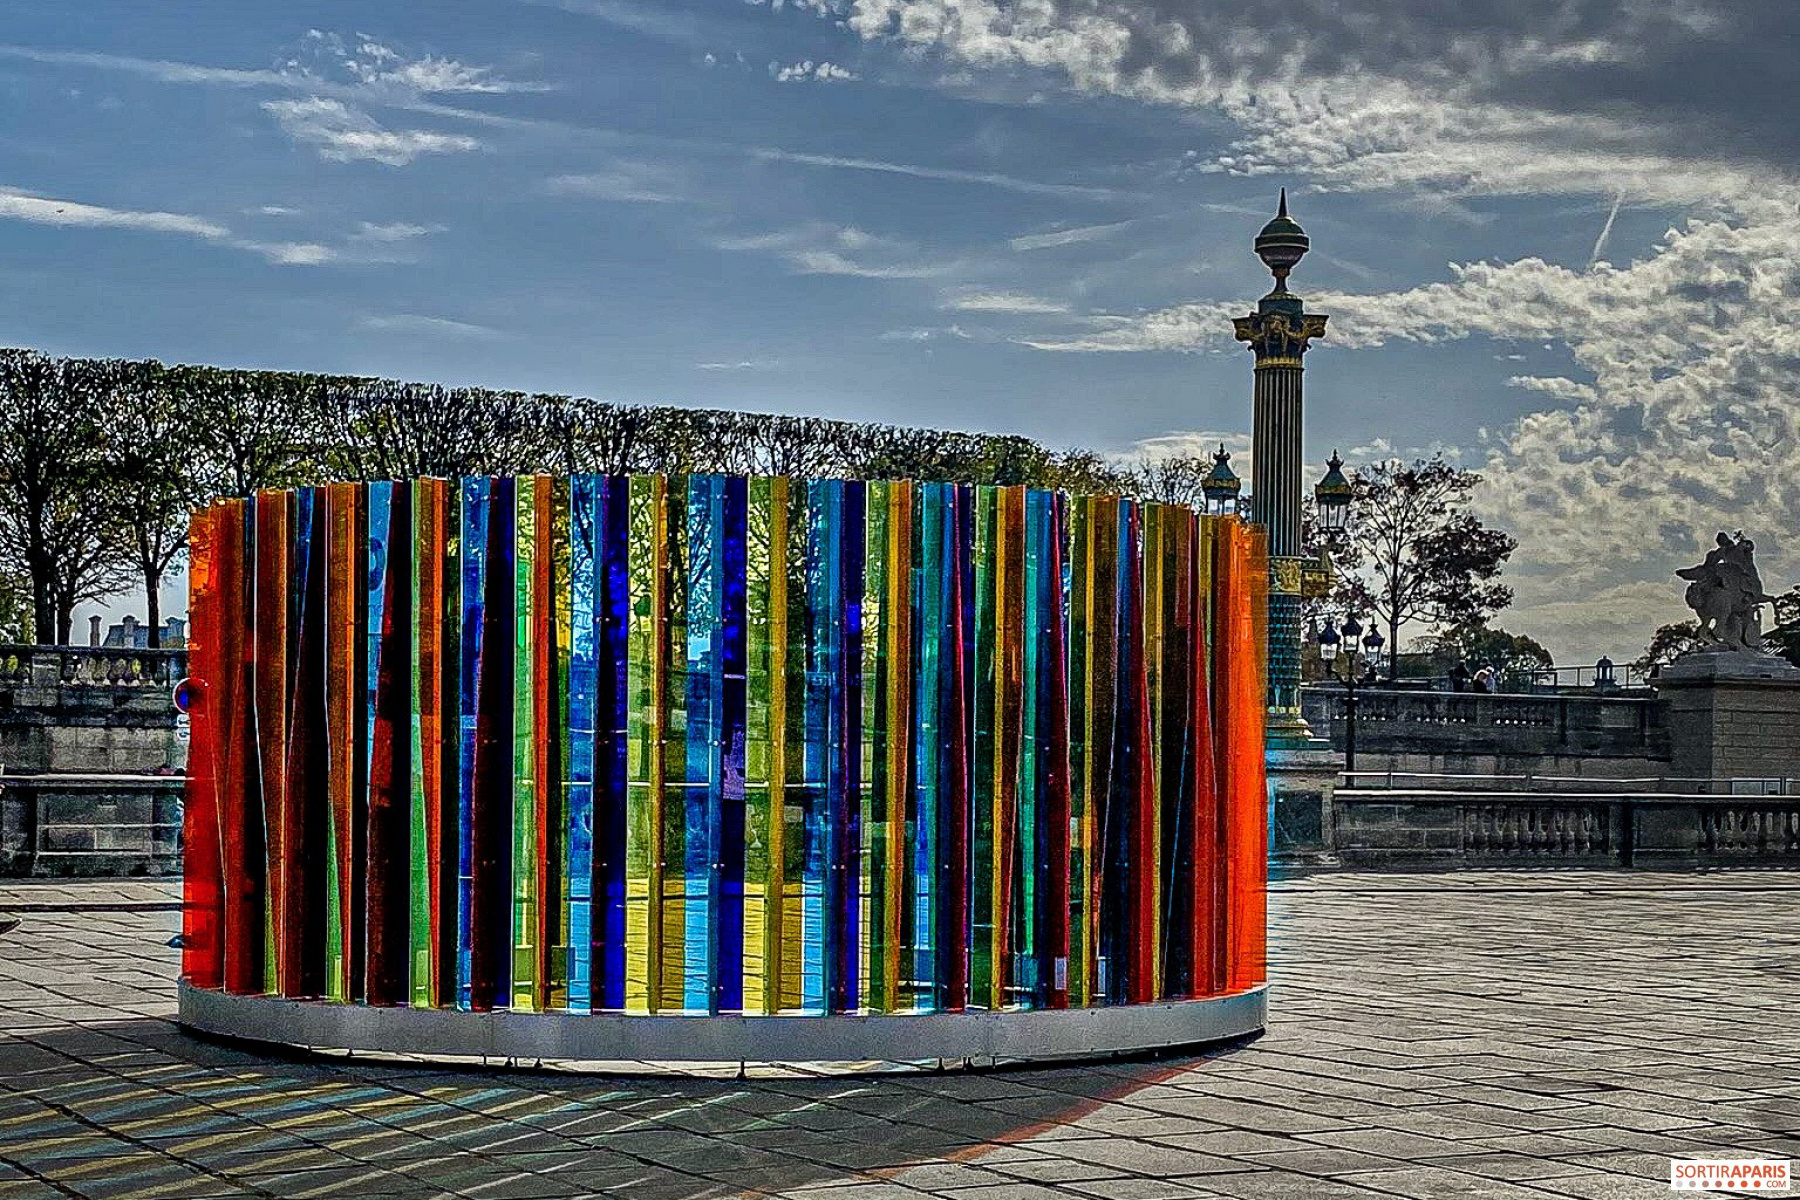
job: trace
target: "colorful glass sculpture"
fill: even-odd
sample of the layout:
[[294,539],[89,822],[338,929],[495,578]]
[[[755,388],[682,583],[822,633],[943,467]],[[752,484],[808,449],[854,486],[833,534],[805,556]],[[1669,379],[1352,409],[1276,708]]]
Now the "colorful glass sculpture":
[[1263,699],[1266,551],[1258,528],[1177,506],[1009,487],[745,477],[574,475],[338,484],[218,503],[193,517],[190,741],[182,971],[197,987],[357,1004],[569,1012],[807,1014],[1063,1008],[1217,996],[1252,989],[1265,977]]

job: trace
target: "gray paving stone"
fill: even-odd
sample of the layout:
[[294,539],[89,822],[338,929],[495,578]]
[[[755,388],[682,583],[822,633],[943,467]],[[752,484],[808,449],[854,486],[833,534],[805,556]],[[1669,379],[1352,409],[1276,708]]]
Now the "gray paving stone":
[[1393,1171],[1362,1173],[1348,1177],[1350,1181],[1397,1195],[1424,1200],[1541,1200],[1548,1195],[1555,1195],[1556,1180],[1543,1181],[1542,1187],[1490,1178],[1462,1172],[1439,1166],[1416,1166]]
[[[161,1200],[229,1195],[417,1198],[591,1195],[645,1200],[701,1200],[713,1196],[822,1200],[1208,1200],[1586,1197],[1666,1196],[1669,1154],[1800,1154],[1800,1016],[1781,980],[1755,967],[1787,933],[1800,898],[1800,873],[1758,873],[1751,891],[1726,874],[1704,877],[1523,873],[1402,879],[1347,875],[1280,884],[1272,891],[1274,988],[1270,1031],[1254,1043],[1182,1061],[986,1074],[835,1079],[647,1080],[448,1070],[346,1058],[297,1062],[189,1040],[172,1028],[175,912],[29,912],[33,933],[0,968],[0,1198],[54,1194],[96,1200]],[[111,884],[63,883],[32,894],[34,905],[81,903]],[[131,882],[139,903],[167,903],[178,894],[170,881]],[[1716,989],[1688,978],[1683,964],[1702,958],[1734,983]],[[22,889],[0,883],[0,910]]]

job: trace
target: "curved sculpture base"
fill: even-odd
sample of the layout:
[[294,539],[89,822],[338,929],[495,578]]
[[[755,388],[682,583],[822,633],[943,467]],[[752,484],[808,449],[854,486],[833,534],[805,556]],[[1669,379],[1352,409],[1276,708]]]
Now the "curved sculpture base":
[[229,994],[190,986],[184,979],[179,986],[179,1025],[193,1032],[281,1047],[462,1060],[538,1061],[611,1070],[624,1063],[642,1066],[705,1064],[939,1064],[949,1061],[1025,1062],[1103,1057],[1193,1047],[1259,1033],[1265,1025],[1266,987],[1216,998],[1077,1009],[820,1016],[663,1015],[484,1012],[367,1006]]

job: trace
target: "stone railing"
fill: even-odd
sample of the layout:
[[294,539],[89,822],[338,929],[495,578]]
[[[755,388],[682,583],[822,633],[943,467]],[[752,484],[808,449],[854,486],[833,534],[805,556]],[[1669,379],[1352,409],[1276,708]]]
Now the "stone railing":
[[1505,866],[1667,868],[1730,867],[1800,868],[1800,795],[1684,794],[1652,791],[1531,793],[1508,791],[1397,788],[1391,789],[1338,789],[1333,802],[1336,851],[1346,867],[1398,870],[1423,870]]
[[[1668,762],[1669,740],[1663,703],[1653,697],[1457,693],[1376,688],[1358,688],[1356,702],[1356,739],[1359,765],[1424,769],[1427,764],[1485,764],[1474,768],[1502,773],[1558,772],[1553,768],[1608,765],[1602,773],[1650,774],[1651,765]],[[1303,690],[1303,714],[1314,732],[1342,751],[1347,743],[1347,692],[1339,685],[1311,685]]]
[[19,645],[0,645],[0,687],[75,685],[140,688],[144,687],[169,688],[185,674],[187,655],[185,649],[136,649]]

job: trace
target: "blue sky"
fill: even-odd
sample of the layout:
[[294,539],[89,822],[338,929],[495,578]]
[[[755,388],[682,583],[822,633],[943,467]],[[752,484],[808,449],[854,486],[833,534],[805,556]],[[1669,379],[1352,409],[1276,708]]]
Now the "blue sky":
[[1570,662],[1639,649],[1654,624],[1683,615],[1670,574],[1726,526],[1766,533],[1765,575],[1785,587],[1800,564],[1779,535],[1800,525],[1800,494],[1769,479],[1800,465],[1790,400],[1800,341],[1776,301],[1796,291],[1797,192],[1778,124],[1719,101],[1708,64],[1730,59],[1791,90],[1754,3],[1537,0],[1446,16],[1424,0],[1295,4],[953,0],[445,0],[431,5],[364,2],[305,6],[105,3],[28,6],[9,21],[0,50],[0,340],[56,352],[374,374],[687,404],[977,428],[1131,455],[1248,435],[1249,354],[1230,342],[1228,318],[1268,287],[1248,244],[1284,183],[1315,247],[1292,282],[1333,317],[1332,335],[1308,361],[1308,455],[1366,459],[1442,449],[1488,474],[1483,509],[1522,538],[1508,627],[1537,635]]

